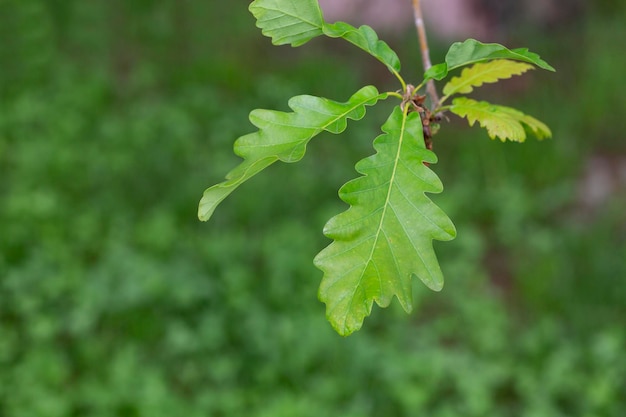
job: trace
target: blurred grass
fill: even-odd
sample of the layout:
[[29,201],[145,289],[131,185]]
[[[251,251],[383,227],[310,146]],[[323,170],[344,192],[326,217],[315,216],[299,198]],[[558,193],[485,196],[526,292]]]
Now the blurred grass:
[[[386,71],[360,53],[320,40],[300,49],[273,48],[258,33],[244,6],[186,1],[0,1],[0,416],[320,416],[619,416],[626,404],[624,312],[626,265],[626,197],[619,187],[605,203],[590,209],[580,204],[578,190],[588,158],[595,154],[626,155],[622,73],[626,67],[618,38],[623,37],[624,7],[607,9],[600,2],[573,26],[520,35],[524,43],[557,67],[558,74],[531,74],[521,87],[512,81],[485,93],[545,120],[554,130],[554,140],[517,145],[491,142],[482,131],[453,122],[435,138],[440,162],[434,166],[447,188],[435,199],[455,221],[460,235],[454,242],[436,245],[448,284],[442,293],[431,293],[415,282],[416,311],[407,317],[397,306],[375,310],[361,332],[344,340],[333,333],[315,296],[321,276],[310,260],[327,242],[320,233],[326,219],[345,208],[335,195],[339,186],[355,176],[353,164],[371,152],[371,142],[390,107],[382,105],[340,137],[327,135],[315,140],[301,164],[274,166],[224,202],[208,225],[196,221],[196,204],[204,188],[220,179],[238,160],[231,154],[234,138],[251,130],[246,114],[255,107],[285,108],[290,95],[309,93],[343,100],[365,82],[394,90]],[[412,33],[394,41],[407,70],[418,59]],[[443,56],[443,46],[434,43],[433,55]]]

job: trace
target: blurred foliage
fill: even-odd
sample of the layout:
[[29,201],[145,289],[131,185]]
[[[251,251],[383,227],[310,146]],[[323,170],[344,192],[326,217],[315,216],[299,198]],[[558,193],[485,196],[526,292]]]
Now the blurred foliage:
[[[246,9],[226,2],[158,1],[0,0],[0,416],[344,416],[620,416],[626,406],[625,306],[626,196],[618,188],[604,204],[590,208],[581,204],[578,190],[587,157],[602,151],[625,155],[623,47],[625,9],[616,2],[599,2],[576,27],[550,28],[551,34],[525,35],[524,43],[556,65],[558,74],[532,74],[525,85],[514,84],[491,93],[507,95],[507,102],[541,118],[553,128],[554,140],[520,145],[491,142],[480,130],[445,125],[434,146],[442,161],[434,167],[448,188],[436,201],[451,215],[460,233],[456,241],[436,245],[448,284],[441,294],[415,287],[416,312],[408,317],[396,308],[376,311],[361,333],[342,340],[324,320],[324,309],[315,296],[321,275],[310,260],[327,243],[320,232],[325,220],[344,208],[336,196],[337,187],[354,176],[353,163],[368,154],[386,108],[351,127],[349,135],[320,137],[311,146],[303,167],[277,166],[225,202],[208,225],[196,221],[196,205],[203,189],[237,162],[230,151],[233,139],[252,129],[245,119],[255,106],[285,109],[288,96],[310,92],[343,101],[365,81],[386,89],[386,70],[364,57],[319,40],[306,49],[272,48],[258,33]],[[391,42],[403,57],[418,57],[413,33]],[[290,199],[282,195],[276,181],[289,182]]]

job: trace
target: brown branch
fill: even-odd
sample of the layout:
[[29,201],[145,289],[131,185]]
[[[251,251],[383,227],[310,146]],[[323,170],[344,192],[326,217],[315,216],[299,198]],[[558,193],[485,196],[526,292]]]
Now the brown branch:
[[[412,0],[413,5],[414,17],[419,40],[423,66],[425,72],[432,66],[429,51],[427,38],[424,23],[421,7],[420,0]],[[427,83],[426,90],[431,100],[433,106],[437,106],[439,99],[434,82],[431,78]]]

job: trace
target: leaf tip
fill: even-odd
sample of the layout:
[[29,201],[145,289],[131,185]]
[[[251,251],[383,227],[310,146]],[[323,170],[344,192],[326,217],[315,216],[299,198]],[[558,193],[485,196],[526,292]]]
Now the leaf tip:
[[216,206],[215,204],[211,204],[205,201],[204,202],[205,198],[203,197],[200,202],[198,208],[198,219],[203,222],[205,222],[209,220],[212,216],[215,210]]
[[328,320],[333,328],[339,335],[343,337],[347,337],[354,333],[355,332],[361,329],[362,325],[362,321],[361,324],[353,327],[345,325],[343,326],[340,324],[335,322],[329,317],[327,317]]
[[555,68],[542,59],[537,55],[537,62],[534,62],[535,65],[540,68],[551,72],[557,72]]
[[340,336],[345,337],[349,336],[353,333],[361,329],[365,318],[365,316],[350,314],[338,314],[330,305],[329,301],[322,299],[320,293],[319,300],[326,304],[326,319],[331,325],[331,326]]
[[443,289],[444,283],[443,277],[441,275],[435,279],[433,279],[433,277],[422,276],[418,277],[423,284],[427,286],[430,290],[437,292],[439,292]]

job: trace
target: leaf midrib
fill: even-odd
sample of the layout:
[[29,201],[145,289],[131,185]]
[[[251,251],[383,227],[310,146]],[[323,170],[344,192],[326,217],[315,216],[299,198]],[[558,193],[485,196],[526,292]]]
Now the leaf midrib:
[[[486,83],[492,83],[502,79],[508,79],[515,75],[520,75],[533,67],[529,65],[529,68],[524,69],[520,67],[517,71],[522,71],[509,74],[508,77],[499,77],[496,75],[496,81],[487,80],[483,80],[476,84],[472,83],[477,79],[488,76],[491,74],[502,70],[502,68],[494,67],[470,77],[465,83],[459,85],[446,95],[449,96],[455,94],[459,91],[468,86],[472,89],[466,93],[468,94],[471,93],[475,87],[479,87]],[[462,74],[457,78],[460,78],[464,75]],[[455,81],[453,79],[451,82]]]
[[[339,120],[348,118],[348,114],[362,106],[366,106],[368,102],[377,101],[385,97],[386,93],[380,93],[374,97],[364,98],[331,119],[327,123],[320,126],[303,126],[293,125],[272,121],[272,124],[287,128],[290,128],[306,130],[312,130],[312,132],[304,138],[276,144],[277,143],[269,143],[249,145],[240,145],[241,148],[247,148],[251,149],[260,148],[269,148],[279,146],[293,146],[294,148],[290,154],[290,158],[295,150],[295,148],[299,145],[307,143],[314,137],[318,135],[323,131],[326,131],[328,127],[335,123]],[[321,114],[326,114],[316,109],[307,108],[310,111],[314,111]],[[277,159],[281,159],[278,155]]]
[[[302,22],[304,22],[316,28],[321,30],[323,27],[323,22],[321,26],[314,22],[305,19],[301,16],[295,14],[289,13],[287,11],[275,8],[269,7],[263,7],[265,10],[269,10],[281,13],[285,16],[290,16],[288,17],[294,18]],[[276,16],[269,19],[265,19],[265,21],[278,20],[284,16]],[[287,26],[280,26],[279,29],[286,27]],[[322,17],[322,23],[323,21],[323,15]],[[295,9],[295,5],[294,6]]]
[[[378,101],[386,95],[383,93],[371,98],[361,100],[353,106],[336,117],[332,119],[324,125],[319,127],[311,127],[307,129],[315,129],[313,133],[304,140],[302,140],[300,144],[308,143],[311,139],[327,129],[331,125],[339,120],[348,118],[347,115],[356,109],[362,106],[366,106],[368,102],[374,100]],[[291,157],[296,150],[294,146],[294,148],[290,154]],[[298,126],[290,126],[296,128]]]
[[[389,204],[391,193],[394,183],[405,133],[406,123],[408,116],[408,107],[403,110],[403,115],[399,140],[398,141],[398,145],[391,177],[388,183],[389,185],[383,209],[372,247],[367,259],[364,264],[365,266],[357,284],[354,288],[348,308],[348,310],[352,310],[352,304],[357,290],[361,285],[364,278],[364,271],[373,259],[373,255],[379,238],[383,228],[383,225]],[[382,284],[382,279],[381,274],[378,274],[379,285],[381,294],[383,293]],[[345,330],[348,315],[347,314],[344,323],[344,328]]]
[[[446,95],[450,96],[456,93],[461,90],[465,87],[469,86],[471,89],[468,94],[472,92],[474,87],[479,87],[487,81],[483,81],[478,84],[473,84],[474,80],[481,78],[481,76],[486,76],[491,73],[497,71],[497,69],[492,69],[492,70],[479,73],[466,80],[466,82],[462,84],[457,84],[456,88],[455,88]],[[462,77],[462,73],[461,75],[460,79]]]
[[406,121],[408,117],[408,106],[403,112],[403,116],[400,135],[398,142],[398,146],[390,179],[388,183],[389,185],[379,224],[375,236],[375,240],[368,258],[367,264],[372,261],[374,251],[380,235],[388,208],[390,204],[390,200],[391,192],[393,188],[400,158],[401,151],[405,133]]
[[[475,101],[468,104],[453,105],[452,108],[455,108],[465,110],[465,113],[461,116],[467,119],[472,127],[474,123],[478,122],[481,127],[485,128],[489,131],[487,119],[483,119],[476,117],[470,118],[470,114],[469,111],[475,111],[475,112],[493,116],[507,123],[507,125],[516,124],[521,126],[520,122],[505,112],[495,112],[489,107],[480,106],[481,102],[475,102]],[[507,135],[503,136],[495,132],[492,137],[497,137],[519,142],[524,141],[526,137],[522,126],[521,136],[519,138]],[[471,106],[476,103],[475,107]]]

